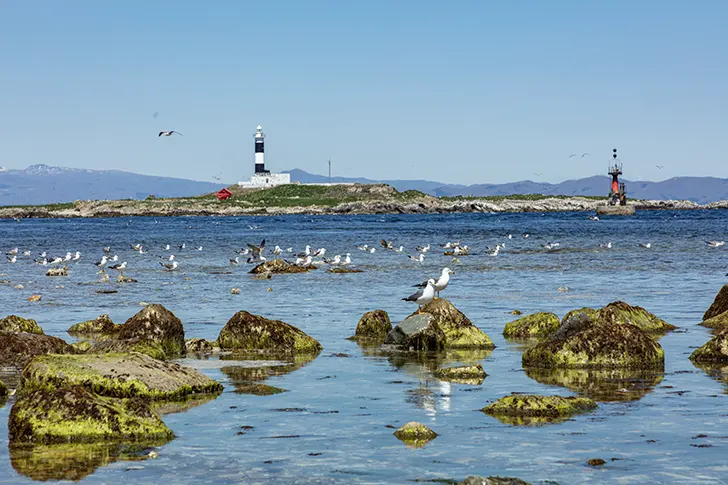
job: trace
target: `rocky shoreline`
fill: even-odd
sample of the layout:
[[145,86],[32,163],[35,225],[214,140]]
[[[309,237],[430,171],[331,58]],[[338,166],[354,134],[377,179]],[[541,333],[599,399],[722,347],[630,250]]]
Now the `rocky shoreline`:
[[[486,198],[441,199],[432,197],[416,198],[404,201],[385,198],[378,200],[367,200],[341,203],[336,205],[277,206],[232,204],[207,199],[194,198],[184,199],[126,200],[100,200],[76,201],[71,205],[55,205],[0,208],[0,218],[82,218],[148,216],[160,217],[169,216],[207,216],[274,215],[301,214],[309,215],[332,214],[404,214],[461,213],[572,212],[592,212],[605,201],[581,197],[560,198],[556,197],[534,200],[508,199],[494,200]],[[684,200],[641,200],[628,202],[638,210],[675,210],[728,209],[728,199],[703,205]]]

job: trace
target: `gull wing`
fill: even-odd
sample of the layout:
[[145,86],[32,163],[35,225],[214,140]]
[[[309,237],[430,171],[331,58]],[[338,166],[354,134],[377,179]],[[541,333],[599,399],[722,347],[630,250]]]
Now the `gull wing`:
[[420,298],[421,298],[424,292],[424,289],[420,290],[418,290],[418,291],[405,298],[401,300],[408,301],[415,301]]

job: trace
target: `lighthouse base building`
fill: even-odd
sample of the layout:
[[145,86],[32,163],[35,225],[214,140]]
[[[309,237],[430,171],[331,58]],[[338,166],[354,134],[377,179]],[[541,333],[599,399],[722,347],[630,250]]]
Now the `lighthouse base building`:
[[260,125],[258,125],[254,137],[255,148],[254,152],[255,174],[247,181],[241,181],[237,184],[244,188],[267,188],[291,183],[290,178],[290,174],[272,173],[265,169],[265,150],[264,143],[265,135]]

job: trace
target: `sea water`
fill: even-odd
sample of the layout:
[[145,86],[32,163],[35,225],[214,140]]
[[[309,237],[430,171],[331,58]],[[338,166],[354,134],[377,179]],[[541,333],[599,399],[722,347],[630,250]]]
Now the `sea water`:
[[[7,423],[13,397],[0,410],[0,483],[26,483],[34,479],[73,477],[88,483],[370,483],[457,482],[469,475],[516,476],[533,483],[728,483],[728,427],[726,385],[687,360],[691,352],[711,337],[709,330],[697,325],[727,276],[727,247],[709,248],[704,241],[728,239],[728,211],[643,211],[632,217],[589,220],[585,213],[135,218],[1,221],[1,249],[32,250],[32,257],[19,257],[16,264],[0,262],[0,280],[0,313],[35,318],[46,333],[72,341],[66,330],[73,324],[107,313],[119,324],[140,310],[142,302],[162,303],[184,322],[186,337],[214,338],[233,314],[241,309],[292,324],[320,341],[325,349],[314,359],[288,363],[186,358],[182,361],[224,384],[226,390],[215,400],[163,417],[177,438],[155,449],[159,457],[142,461],[100,460],[91,464],[67,459],[66,469],[81,468],[74,474],[42,469],[44,465],[12,456],[8,448]],[[537,375],[523,370],[520,359],[526,344],[506,341],[501,334],[512,310],[553,312],[560,316],[581,306],[600,307],[617,299],[643,307],[680,328],[659,339],[666,355],[664,372],[635,375]],[[364,311],[384,309],[396,324],[417,308],[401,299],[415,290],[412,285],[438,275],[446,265],[456,272],[443,295],[495,341],[493,352],[456,352],[427,356],[395,356],[348,341]],[[323,269],[264,280],[251,279],[251,265],[230,266],[236,250],[265,240],[268,247],[326,247],[326,257],[349,252],[360,273],[332,274]],[[478,410],[510,392],[568,395],[590,392],[600,398],[596,411],[541,426],[511,426]],[[448,384],[432,377],[437,367],[480,362],[489,375],[481,385]],[[125,274],[139,281],[122,285],[101,282],[94,262],[102,258],[104,245],[129,264]],[[269,365],[267,384],[287,392],[264,396],[236,393],[250,366]],[[407,447],[392,432],[408,421],[421,421],[440,435],[422,448]],[[81,261],[69,264],[68,277],[45,277],[46,268],[31,262],[45,249],[50,257],[81,250]],[[452,261],[438,244],[456,240],[471,247],[471,254]],[[423,263],[409,261],[416,245],[431,244]],[[175,253],[179,270],[166,272],[158,262]],[[405,246],[403,254],[382,249],[380,238]],[[506,243],[498,256],[489,256],[486,247]],[[597,468],[586,465],[590,458],[603,458],[607,464]],[[361,243],[378,248],[372,255],[355,249]],[[545,251],[544,243],[559,241],[558,251]],[[129,246],[141,243],[148,252],[141,255]],[[41,302],[26,302],[30,294],[42,294]],[[118,293],[98,294],[103,289],[117,289]]]

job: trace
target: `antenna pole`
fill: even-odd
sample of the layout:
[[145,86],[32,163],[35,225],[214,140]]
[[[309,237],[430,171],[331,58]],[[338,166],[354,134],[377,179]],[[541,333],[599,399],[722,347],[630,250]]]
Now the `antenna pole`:
[[329,157],[328,164],[328,174],[329,184],[331,184],[331,160]]

